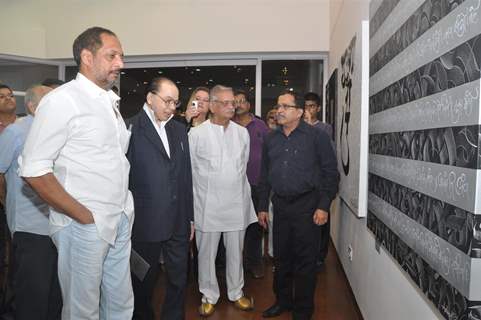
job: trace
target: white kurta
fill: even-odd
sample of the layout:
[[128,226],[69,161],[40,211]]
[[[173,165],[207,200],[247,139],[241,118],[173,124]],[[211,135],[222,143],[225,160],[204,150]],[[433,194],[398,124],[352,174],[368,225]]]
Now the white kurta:
[[246,169],[249,156],[249,147],[250,143],[248,132],[245,128],[231,121],[225,130],[223,126],[215,125],[209,120],[196,127],[191,129],[189,133],[189,139],[193,179],[194,215],[195,229],[204,232],[220,232],[244,230],[250,224],[257,221],[257,219],[251,197],[251,192],[246,173]]

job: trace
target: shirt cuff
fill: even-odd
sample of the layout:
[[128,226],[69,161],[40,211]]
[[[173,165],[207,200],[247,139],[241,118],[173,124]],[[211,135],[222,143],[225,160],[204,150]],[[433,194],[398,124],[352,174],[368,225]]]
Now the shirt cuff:
[[330,198],[324,195],[321,195],[320,198],[320,202],[319,200],[318,206],[317,208],[327,212],[329,213],[330,210],[331,200]]
[[269,201],[267,200],[259,200],[258,207],[258,212],[268,212],[269,208]]
[[26,165],[21,163],[20,157],[19,161],[19,165],[20,165],[18,172],[21,177],[37,177],[45,175],[53,172],[52,167],[51,168],[52,162],[50,161],[39,161],[34,163],[30,163]]

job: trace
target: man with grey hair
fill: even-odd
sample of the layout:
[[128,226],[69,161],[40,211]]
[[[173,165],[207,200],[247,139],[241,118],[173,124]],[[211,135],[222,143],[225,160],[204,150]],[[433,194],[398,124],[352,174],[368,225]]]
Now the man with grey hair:
[[17,173],[18,165],[17,160],[23,148],[24,142],[32,124],[36,109],[43,96],[52,89],[45,86],[35,85],[26,91],[25,104],[28,115],[15,123],[8,126],[0,136],[0,180],[6,180],[6,199],[2,197],[0,201],[5,205],[9,229],[13,238],[13,246],[15,258],[14,289],[17,320],[28,319],[60,319],[61,303],[61,297],[57,274],[57,251],[49,235],[48,207]]
[[211,119],[190,130],[189,139],[193,176],[194,214],[195,232],[198,251],[199,277],[199,289],[203,296],[199,312],[203,316],[208,316],[212,314],[220,295],[216,276],[215,261],[218,246],[221,235],[226,249],[226,273],[228,299],[233,302],[238,309],[246,311],[252,309],[254,305],[253,299],[245,296],[243,292],[244,283],[242,254],[245,231],[248,225],[256,221],[256,217],[251,197],[251,192],[246,173],[249,156],[249,135],[246,129],[231,120],[235,113],[233,89],[218,85],[211,89],[210,102]]

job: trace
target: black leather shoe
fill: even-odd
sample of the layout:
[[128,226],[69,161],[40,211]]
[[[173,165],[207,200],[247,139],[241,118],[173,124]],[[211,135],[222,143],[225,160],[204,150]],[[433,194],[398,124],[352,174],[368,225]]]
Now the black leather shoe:
[[276,317],[287,311],[291,310],[281,305],[276,303],[276,304],[267,309],[262,313],[262,317],[267,318]]

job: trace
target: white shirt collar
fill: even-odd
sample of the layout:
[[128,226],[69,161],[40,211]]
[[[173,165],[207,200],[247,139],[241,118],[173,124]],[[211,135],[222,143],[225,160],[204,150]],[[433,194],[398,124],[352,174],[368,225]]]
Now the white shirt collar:
[[112,102],[116,102],[120,100],[120,97],[111,90],[105,90],[97,85],[92,81],[79,72],[77,75],[76,79],[79,83],[83,89],[85,89],[90,96],[94,98],[95,98],[103,94],[107,94],[109,98]]
[[168,122],[173,118],[173,113],[167,120],[163,121],[159,121],[155,119],[155,115],[153,110],[146,104],[145,102],[143,108],[149,118],[154,125],[154,127],[158,127],[161,129],[163,129]]

